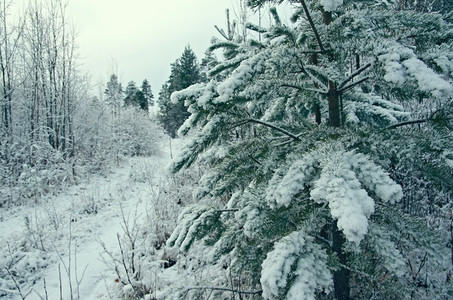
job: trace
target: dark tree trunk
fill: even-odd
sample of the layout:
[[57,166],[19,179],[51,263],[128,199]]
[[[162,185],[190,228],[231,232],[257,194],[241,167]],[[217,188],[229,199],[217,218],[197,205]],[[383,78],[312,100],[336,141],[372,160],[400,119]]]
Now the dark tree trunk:
[[[332,228],[332,249],[336,254],[341,265],[339,269],[333,274],[334,288],[334,292],[336,300],[348,300],[350,297],[350,271],[346,268],[347,262],[347,255],[343,250],[344,238],[342,234],[338,229],[336,220]],[[329,80],[327,97],[329,113],[329,126],[338,128],[341,127],[341,110],[340,93],[338,93],[335,83],[331,80]],[[314,24],[304,0],[300,0],[301,4],[318,43],[320,52],[324,52],[326,51],[316,28]],[[324,25],[329,25],[332,21],[332,13],[322,10],[323,20]],[[319,105],[315,106],[316,122],[320,125],[321,119]],[[309,62],[317,64],[318,60],[317,55],[312,55]],[[335,59],[332,53],[328,52],[328,58],[331,62]],[[330,48],[329,44],[326,42],[326,49]],[[360,60],[356,63],[360,64]]]
[[[349,299],[350,291],[350,284],[349,280],[350,276],[350,271],[342,266],[338,271],[334,272],[333,278],[334,282],[334,292],[336,300],[345,300]],[[344,238],[339,230],[337,226],[337,222],[335,221],[332,229],[333,233],[332,240],[332,250],[336,253],[340,263],[345,266],[347,262],[347,257],[342,248],[344,243]]]
[[315,120],[318,125],[320,125],[322,120],[321,119],[321,111],[320,106],[319,104],[315,104]]
[[323,21],[325,25],[329,25],[332,21],[332,12],[324,11],[323,12]]
[[333,127],[340,127],[341,125],[340,112],[340,107],[339,94],[336,89],[335,85],[333,81],[329,81],[329,89],[327,97],[329,110],[329,125]]
[[[317,103],[314,108],[315,110],[315,118],[316,122],[318,125],[321,124],[322,119],[321,118],[321,109],[319,104]],[[318,65],[318,55],[315,53],[314,53],[310,56],[309,63],[313,65]],[[316,83],[315,86],[317,86]]]

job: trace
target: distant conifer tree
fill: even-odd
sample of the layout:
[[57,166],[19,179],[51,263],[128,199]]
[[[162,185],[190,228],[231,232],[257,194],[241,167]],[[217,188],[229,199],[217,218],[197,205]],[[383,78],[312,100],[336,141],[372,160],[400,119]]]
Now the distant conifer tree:
[[150,106],[154,106],[154,97],[152,93],[151,85],[149,83],[147,79],[144,79],[141,86],[141,91],[145,100],[143,102],[143,106],[145,102]]
[[188,118],[189,114],[183,103],[172,103],[170,100],[171,93],[184,89],[195,83],[201,82],[200,68],[198,64],[196,56],[189,45],[184,50],[181,57],[171,64],[171,72],[168,82],[162,87],[166,89],[162,91],[159,96],[160,114],[160,119],[164,128],[171,137],[175,137],[178,129],[184,122]]

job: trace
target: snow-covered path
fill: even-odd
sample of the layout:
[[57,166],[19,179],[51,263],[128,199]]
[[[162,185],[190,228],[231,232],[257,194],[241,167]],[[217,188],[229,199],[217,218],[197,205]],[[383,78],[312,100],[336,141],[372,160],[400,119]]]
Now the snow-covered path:
[[[166,166],[170,160],[169,145],[164,145],[161,155],[145,158],[131,158],[119,167],[114,169],[106,176],[93,176],[84,183],[70,187],[59,195],[53,196],[43,203],[32,207],[23,207],[8,216],[3,216],[0,225],[0,243],[4,245],[19,236],[24,235],[46,251],[40,251],[29,259],[31,265],[44,265],[48,266],[39,274],[30,276],[29,280],[35,281],[22,294],[30,292],[26,299],[60,299],[61,294],[63,299],[115,299],[109,291],[115,283],[116,273],[106,265],[101,256],[106,260],[110,260],[104,249],[117,253],[120,251],[117,235],[124,236],[125,227],[133,227],[133,222],[149,216],[149,204],[157,195],[159,188],[166,176]],[[17,292],[8,294],[7,299],[22,299]],[[28,219],[24,226],[24,218]]]

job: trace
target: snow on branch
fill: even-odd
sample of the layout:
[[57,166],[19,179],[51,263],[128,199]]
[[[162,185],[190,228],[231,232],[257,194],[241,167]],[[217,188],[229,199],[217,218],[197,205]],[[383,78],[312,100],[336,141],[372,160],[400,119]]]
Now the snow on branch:
[[192,85],[185,89],[178,91],[176,91],[172,93],[170,98],[171,102],[175,104],[181,101],[185,100],[189,98],[199,98],[205,92],[206,88],[206,84],[204,83],[198,83]]
[[320,162],[322,168],[320,176],[310,194],[311,199],[319,203],[328,203],[333,218],[338,220],[338,226],[343,232],[348,240],[359,244],[364,237],[368,230],[368,219],[374,211],[374,201],[367,192],[372,192],[380,199],[385,202],[395,203],[401,199],[403,195],[401,186],[394,182],[389,176],[390,175],[363,154],[352,151],[344,151],[341,146],[337,145],[330,149],[326,148],[324,157]]
[[409,81],[415,82],[417,84],[417,88],[422,92],[430,93],[434,98],[449,97],[453,95],[453,88],[451,84],[436,73],[417,57],[413,50],[398,44],[388,45],[387,46],[378,57],[378,61],[381,62],[386,73],[384,77],[386,81],[400,86]]
[[214,99],[214,103],[224,103],[231,99],[237,92],[241,88],[250,83],[250,81],[254,80],[258,74],[264,72],[266,62],[269,57],[269,52],[263,51],[249,58],[242,61],[238,67],[234,70],[230,76],[217,86],[217,91],[220,97]]
[[235,293],[239,295],[260,295],[262,292],[262,290],[250,291],[244,291],[231,288],[219,287],[201,286],[197,286],[199,287],[191,287],[186,289],[185,291],[186,293],[192,290],[202,290],[221,291],[226,292]]
[[271,123],[263,121],[258,119],[253,118],[249,118],[238,122],[243,124],[248,123],[255,123],[271,128],[280,132],[288,136],[297,141],[299,141],[301,140],[299,136],[292,133],[286,130]]
[[293,197],[303,189],[309,187],[312,180],[315,174],[315,169],[317,165],[318,158],[312,153],[308,153],[301,159],[294,162],[288,170],[284,170],[284,176],[281,174],[283,170],[279,170],[270,181],[266,193],[266,198],[268,205],[272,208],[278,208],[282,206],[289,206]]
[[354,242],[359,244],[367,232],[368,228],[368,219],[374,211],[374,201],[362,187],[355,173],[347,167],[347,163],[342,160],[339,154],[328,154],[336,156],[327,160],[324,165],[319,178],[315,183],[310,195],[311,199],[320,204],[327,203],[330,209],[332,217],[337,220],[338,228],[342,230],[347,240]]
[[257,25],[251,23],[247,23],[246,26],[246,28],[259,33],[263,33],[267,32],[267,29]]
[[381,121],[384,121],[389,124],[401,121],[406,120],[410,117],[410,113],[404,110],[403,106],[400,105],[389,100],[384,99],[380,96],[370,93],[363,93],[356,90],[353,96],[350,96],[345,103],[346,121],[352,123],[357,123],[364,119],[372,120],[377,119]]
[[[333,283],[331,274],[325,262],[327,259],[327,255],[323,249],[313,241],[313,238],[309,236],[303,231],[297,231],[283,238],[274,245],[274,249],[268,253],[266,258],[262,264],[261,283],[263,290],[262,294],[264,299],[286,299],[290,300],[303,299],[316,299],[315,295],[316,291],[321,291],[330,292]],[[286,294],[284,294],[288,284],[291,284]]]
[[371,63],[369,63],[364,66],[358,69],[354,72],[338,86],[338,89],[340,89],[344,86],[355,77],[362,73],[363,72],[370,67],[371,67]]
[[217,218],[218,218],[221,212],[215,209],[205,207],[195,206],[190,206],[182,212],[178,220],[178,224],[170,237],[166,243],[170,246],[174,246],[178,247],[183,251],[187,251],[190,247],[195,239],[199,238],[204,235],[203,228],[206,224],[211,223]]
[[330,12],[334,11],[343,4],[343,0],[320,0],[320,3],[323,7],[325,11]]
[[266,200],[271,209],[276,209],[282,206],[288,206],[297,194],[304,190],[310,190],[310,199],[317,203],[328,205],[332,217],[338,221],[338,226],[343,232],[347,240],[359,244],[368,231],[368,220],[373,213],[375,203],[372,196],[387,202],[394,203],[402,198],[402,188],[390,178],[389,174],[363,154],[352,151],[345,151],[342,145],[338,143],[324,145],[317,149],[303,155],[298,159],[293,159],[289,167],[285,166],[276,172],[270,181],[266,193]]

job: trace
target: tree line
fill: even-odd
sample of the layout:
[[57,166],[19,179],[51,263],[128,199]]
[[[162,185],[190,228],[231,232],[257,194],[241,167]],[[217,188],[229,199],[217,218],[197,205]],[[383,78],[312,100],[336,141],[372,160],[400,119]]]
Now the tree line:
[[112,74],[109,80],[106,85],[106,88],[104,92],[106,96],[106,103],[115,110],[117,110],[122,106],[130,106],[139,108],[145,111],[148,111],[149,107],[154,105],[154,98],[151,87],[147,79],[144,79],[139,89],[134,81],[130,81],[124,91],[121,84],[118,79],[118,77],[116,74]]

